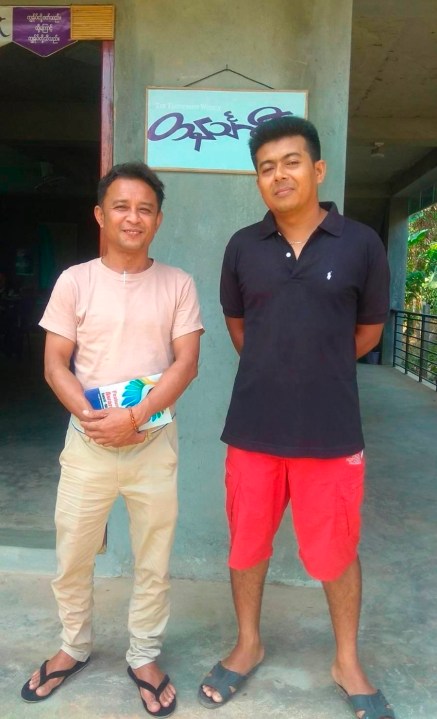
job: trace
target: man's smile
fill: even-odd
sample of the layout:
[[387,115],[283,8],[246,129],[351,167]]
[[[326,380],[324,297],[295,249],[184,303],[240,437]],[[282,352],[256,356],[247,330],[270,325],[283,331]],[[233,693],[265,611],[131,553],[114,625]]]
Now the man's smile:
[[122,231],[129,236],[134,237],[140,234],[142,234],[142,230],[136,229],[126,229],[126,228],[122,230]]
[[295,190],[291,187],[287,185],[288,186],[281,186],[277,188],[274,192],[275,196],[279,196],[280,197],[285,196],[289,194]]

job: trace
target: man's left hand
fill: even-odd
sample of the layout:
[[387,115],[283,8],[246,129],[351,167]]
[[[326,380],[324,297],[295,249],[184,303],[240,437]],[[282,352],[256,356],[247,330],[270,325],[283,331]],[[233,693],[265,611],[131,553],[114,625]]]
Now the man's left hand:
[[109,447],[120,447],[142,443],[147,435],[147,431],[136,432],[133,428],[128,410],[123,408],[113,408],[102,410],[84,410],[82,414],[81,423],[84,429],[86,435],[98,444]]

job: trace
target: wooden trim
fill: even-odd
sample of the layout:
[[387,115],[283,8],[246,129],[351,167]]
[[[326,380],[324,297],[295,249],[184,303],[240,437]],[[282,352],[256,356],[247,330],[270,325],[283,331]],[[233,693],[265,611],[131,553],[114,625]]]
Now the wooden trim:
[[71,5],[71,40],[113,40],[115,29],[115,7],[112,5]]
[[[101,135],[100,142],[101,146],[100,167],[100,177],[104,175],[111,169],[113,162],[114,111],[114,41],[102,41],[102,64],[101,87]],[[102,235],[100,235],[100,254],[102,255],[105,249],[102,239]]]
[[[113,162],[114,111],[114,41],[102,41],[101,94],[101,135],[100,144],[101,148],[100,161],[100,175],[101,177],[111,169]],[[98,553],[103,554],[107,552],[108,536],[108,525],[106,524],[102,545]],[[104,253],[106,249],[103,241],[102,232],[100,230],[99,253],[101,257]]]

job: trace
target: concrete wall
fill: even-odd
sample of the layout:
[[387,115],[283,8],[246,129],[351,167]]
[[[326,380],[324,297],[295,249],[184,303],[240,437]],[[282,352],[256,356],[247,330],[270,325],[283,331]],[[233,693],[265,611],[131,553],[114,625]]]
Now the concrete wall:
[[[115,162],[144,157],[145,86],[183,86],[227,66],[277,89],[309,89],[309,117],[320,129],[324,157],[330,170],[321,197],[334,200],[341,206],[343,201],[350,49],[351,0],[270,0],[237,0],[232,3],[221,0],[175,2],[171,0],[127,0],[117,3],[115,62]],[[259,219],[264,213],[252,176],[187,173],[160,173],[166,187],[164,222],[155,241],[153,255],[160,260],[182,267],[194,275],[201,299],[206,332],[203,338],[199,377],[178,404],[180,432],[180,517],[172,564],[173,575],[221,579],[227,577],[226,560],[227,534],[223,508],[222,468],[224,448],[219,439],[238,361],[227,337],[218,298],[218,280],[224,246],[235,229]],[[293,541],[289,526],[281,528],[271,575],[276,580],[302,582],[307,578],[297,563]],[[109,524],[109,551],[114,554],[114,564],[128,569],[130,560],[124,507],[117,505]],[[205,81],[202,86],[251,89],[258,86],[228,72]]]

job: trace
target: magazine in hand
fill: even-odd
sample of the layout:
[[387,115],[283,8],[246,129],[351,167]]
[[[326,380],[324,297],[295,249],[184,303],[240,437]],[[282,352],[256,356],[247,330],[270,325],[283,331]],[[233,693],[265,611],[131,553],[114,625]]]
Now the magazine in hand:
[[[149,392],[155,386],[162,375],[157,374],[125,381],[85,390],[84,394],[94,409],[105,409],[115,407],[119,407],[126,408],[135,406],[143,400]],[[152,415],[148,421],[139,427],[140,430],[152,429],[166,424],[172,421],[171,410],[167,408]]]

